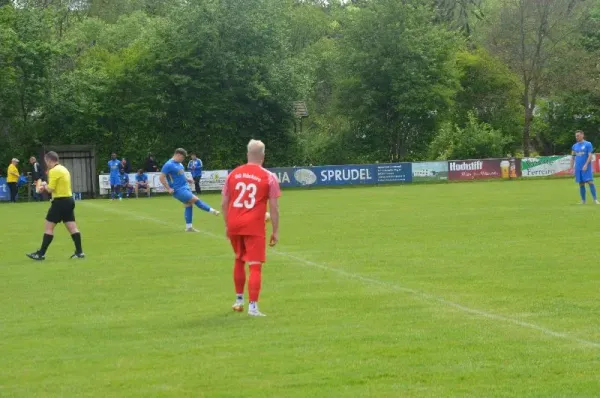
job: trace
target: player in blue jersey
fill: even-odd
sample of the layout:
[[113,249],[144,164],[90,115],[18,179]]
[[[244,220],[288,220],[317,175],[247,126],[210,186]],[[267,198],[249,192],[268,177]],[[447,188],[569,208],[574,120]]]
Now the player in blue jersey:
[[124,168],[122,168],[121,171],[120,178],[121,192],[126,195],[127,198],[129,198],[130,190],[131,186],[130,185],[130,181],[129,176],[126,172]]
[[200,195],[201,192],[200,182],[202,175],[202,169],[203,165],[201,160],[197,158],[196,153],[191,153],[191,159],[188,164],[188,170],[191,172],[195,187],[195,192]]
[[183,148],[178,148],[171,159],[165,163],[161,171],[160,181],[170,194],[185,205],[185,212],[186,232],[199,232],[192,227],[193,205],[199,208],[214,215],[218,216],[221,213],[212,208],[207,204],[198,199],[192,192],[188,184],[195,182],[185,176],[185,170],[182,163],[187,156],[187,152]]
[[117,159],[116,153],[112,153],[111,158],[108,162],[109,172],[110,174],[111,198],[113,201],[117,195],[120,200],[122,199],[121,194],[121,188],[120,190],[121,182],[120,171],[122,166],[121,161]]
[[574,170],[575,180],[579,185],[582,204],[586,204],[586,193],[585,184],[589,184],[590,192],[596,204],[600,204],[600,203],[597,199],[596,189],[593,179],[593,170],[592,166],[593,152],[592,144],[584,139],[584,132],[579,129],[576,133],[576,142],[572,147],[571,170]]

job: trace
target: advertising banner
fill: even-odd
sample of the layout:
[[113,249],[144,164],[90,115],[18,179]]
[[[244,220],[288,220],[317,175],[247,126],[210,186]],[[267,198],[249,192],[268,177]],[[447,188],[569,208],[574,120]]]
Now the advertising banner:
[[10,199],[10,195],[8,187],[6,183],[6,179],[4,177],[0,177],[0,201],[9,201]]
[[286,168],[270,168],[269,170],[277,176],[281,187],[325,186],[333,186],[371,184],[377,184],[377,172],[376,165],[347,165],[345,166],[326,166]]
[[398,183],[413,182],[413,175],[412,168],[413,164],[409,163],[395,163],[393,164],[379,164],[375,166],[377,171],[377,183],[381,184],[388,183]]
[[[557,156],[548,156],[524,158],[522,160],[522,173],[523,177],[559,176],[565,176],[573,174],[569,172],[571,159],[571,155],[559,155]],[[593,170],[596,174],[600,169],[600,161],[598,156],[594,155],[592,163]]]
[[[204,171],[200,180],[201,190],[208,191],[219,191],[223,188],[228,172],[227,170],[215,170],[213,171]],[[148,176],[148,181],[150,186],[154,192],[164,192],[166,191],[160,182],[159,178],[161,173],[157,172],[149,172],[145,174]],[[109,174],[103,174],[99,176],[99,184],[100,194],[103,195],[108,194],[110,187]],[[135,179],[136,173],[129,173],[129,180],[131,185],[135,184]],[[190,171],[185,173],[187,178],[192,178]],[[194,185],[190,183],[190,188],[194,191]]]
[[277,177],[281,188],[292,187],[296,187],[305,185],[309,185],[313,184],[316,180],[316,176],[314,177],[314,181],[312,181],[314,173],[305,175],[302,173],[298,175],[298,179],[296,178],[295,173],[296,170],[303,170],[289,167],[287,168],[269,168],[268,170],[275,174]]
[[412,181],[415,182],[442,181],[448,180],[448,161],[440,161],[438,162],[424,162],[412,163]]
[[449,180],[463,180],[486,179],[507,179],[520,177],[521,171],[521,165],[518,159],[486,159],[482,160],[472,160],[448,161],[448,174]]
[[543,157],[523,158],[522,161],[522,173],[523,177],[533,177],[565,175],[569,175],[571,156],[541,156]]

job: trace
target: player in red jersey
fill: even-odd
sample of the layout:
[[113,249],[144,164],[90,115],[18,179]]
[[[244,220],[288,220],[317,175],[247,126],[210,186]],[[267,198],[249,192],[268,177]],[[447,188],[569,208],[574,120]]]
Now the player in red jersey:
[[248,316],[265,316],[258,310],[258,302],[261,285],[261,273],[262,265],[266,259],[266,227],[265,216],[269,205],[272,228],[272,234],[270,238],[270,246],[274,246],[278,243],[279,217],[278,199],[281,194],[279,184],[275,175],[262,167],[265,154],[265,146],[261,141],[251,140],[248,145],[248,163],[233,170],[228,176],[222,192],[222,212],[226,227],[226,234],[232,245],[235,254],[234,279],[236,294],[236,300],[232,310],[239,312],[243,312],[244,302],[243,296],[246,279],[245,263],[249,263],[250,274],[248,282],[249,300]]

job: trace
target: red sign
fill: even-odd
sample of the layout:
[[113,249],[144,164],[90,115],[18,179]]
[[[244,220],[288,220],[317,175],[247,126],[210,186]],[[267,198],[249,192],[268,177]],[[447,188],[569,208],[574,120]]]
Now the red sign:
[[519,159],[486,159],[484,160],[474,160],[452,161],[448,161],[449,180],[463,180],[486,179],[508,179],[520,177],[521,171]]

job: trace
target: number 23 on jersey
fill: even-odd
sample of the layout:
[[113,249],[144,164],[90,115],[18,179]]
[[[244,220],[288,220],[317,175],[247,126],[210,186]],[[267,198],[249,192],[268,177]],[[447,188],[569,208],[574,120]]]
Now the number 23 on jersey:
[[238,208],[242,208],[251,209],[255,207],[256,201],[257,188],[256,184],[252,183],[246,183],[241,181],[236,184],[235,189],[235,194],[236,198],[233,203],[233,207]]

